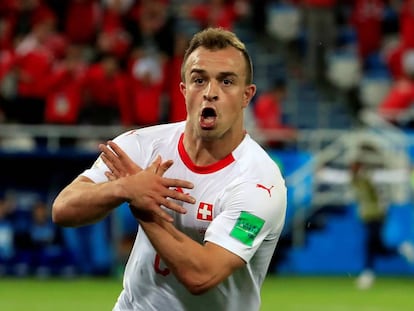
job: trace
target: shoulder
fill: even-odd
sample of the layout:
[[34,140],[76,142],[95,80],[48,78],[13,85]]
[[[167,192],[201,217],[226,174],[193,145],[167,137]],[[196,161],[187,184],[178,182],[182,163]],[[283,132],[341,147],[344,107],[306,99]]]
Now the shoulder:
[[178,132],[182,133],[184,129],[184,121],[180,121],[182,122],[168,123],[162,124],[144,127],[132,129],[125,132],[118,136],[119,137],[132,136],[151,136],[158,135],[166,133],[173,133],[178,131]]
[[247,175],[252,178],[256,178],[262,180],[273,180],[284,181],[279,168],[275,161],[271,158],[268,152],[248,135],[247,134],[243,141],[236,149],[233,153],[233,157],[234,157],[242,175]]
[[138,141],[144,141],[166,140],[170,139],[173,137],[177,136],[179,137],[184,130],[184,122],[177,122],[175,123],[170,123],[151,126],[133,129],[127,131],[114,138],[114,142],[121,141],[126,141],[124,140],[131,141],[131,140]]
[[129,156],[141,158],[146,155],[149,157],[163,146],[177,146],[180,137],[184,130],[184,122],[177,122],[146,127],[134,129],[132,129],[121,134],[114,138],[113,141],[119,145]]

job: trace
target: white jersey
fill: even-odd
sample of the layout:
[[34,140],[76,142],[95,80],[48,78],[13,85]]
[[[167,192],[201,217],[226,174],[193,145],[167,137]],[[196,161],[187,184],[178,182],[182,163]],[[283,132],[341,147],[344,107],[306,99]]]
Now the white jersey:
[[[139,230],[125,270],[123,285],[124,287],[113,310],[168,311],[216,310],[223,311],[258,311],[261,303],[260,290],[284,224],[286,205],[286,187],[279,169],[275,163],[261,147],[247,135],[236,149],[225,158],[214,164],[202,167],[194,164],[184,149],[183,140],[184,122],[181,122],[128,131],[113,140],[140,166],[144,168],[150,165],[159,154],[163,160],[172,159],[174,163],[163,176],[191,181],[194,185],[193,189],[175,189],[187,193],[197,199],[196,205],[182,203],[187,210],[187,214],[170,213],[174,215],[174,223],[177,228],[200,243],[210,241],[232,252],[242,258],[247,264],[236,271],[226,280],[203,295],[192,295],[174,276],[156,253],[143,230]],[[108,181],[103,172],[108,170],[102,160],[98,159],[93,166],[82,174],[97,182]]]

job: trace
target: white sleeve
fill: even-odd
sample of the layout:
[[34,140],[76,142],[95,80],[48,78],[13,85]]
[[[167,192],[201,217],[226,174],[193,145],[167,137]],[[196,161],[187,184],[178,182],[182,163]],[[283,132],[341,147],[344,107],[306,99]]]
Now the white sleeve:
[[223,199],[223,211],[215,218],[207,229],[204,240],[214,243],[223,247],[236,254],[247,262],[251,259],[264,240],[271,240],[279,238],[284,225],[286,209],[286,188],[284,183],[279,183],[270,189],[262,187],[255,183],[244,183],[238,185],[227,192]]

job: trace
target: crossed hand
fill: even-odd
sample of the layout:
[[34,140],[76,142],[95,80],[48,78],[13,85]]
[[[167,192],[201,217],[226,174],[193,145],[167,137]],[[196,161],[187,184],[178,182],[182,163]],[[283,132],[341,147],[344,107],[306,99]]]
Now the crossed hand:
[[195,199],[187,194],[182,193],[175,190],[177,187],[190,189],[194,188],[191,182],[183,180],[163,177],[163,175],[173,164],[172,160],[163,161],[159,155],[146,169],[143,169],[134,162],[131,159],[118,145],[112,141],[108,141],[107,144],[100,144],[101,158],[110,170],[104,173],[110,182],[123,178],[125,182],[122,183],[127,195],[131,210],[135,217],[139,218],[156,215],[167,221],[172,222],[173,218],[160,206],[162,206],[179,213],[186,213],[186,209],[179,205],[180,201],[195,204]]

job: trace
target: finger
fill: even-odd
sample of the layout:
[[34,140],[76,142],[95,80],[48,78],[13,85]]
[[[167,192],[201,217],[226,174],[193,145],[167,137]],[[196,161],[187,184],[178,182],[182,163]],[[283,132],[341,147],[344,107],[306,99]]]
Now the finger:
[[109,159],[114,160],[112,159],[117,159],[118,157],[113,150],[109,149],[107,145],[103,144],[99,144],[99,148],[102,153],[106,155]]
[[193,189],[194,187],[193,183],[190,182],[185,180],[169,178],[162,178],[162,182],[165,187],[177,187],[189,189]]
[[107,156],[104,153],[103,155],[102,153],[101,158],[103,161],[107,166],[114,176],[120,177],[120,173],[113,163],[113,162],[109,160]]
[[158,169],[157,174],[159,176],[163,176],[166,171],[172,166],[173,162],[172,160],[168,160],[162,163],[161,164]]
[[115,174],[111,174],[113,173],[107,171],[106,173],[105,171],[105,176],[107,177],[109,181],[113,181],[117,179],[118,178],[113,175]]
[[180,201],[188,203],[193,204],[196,202],[195,198],[193,197],[188,194],[182,193],[172,189],[167,189],[167,191],[165,195],[162,197],[167,197]]
[[123,149],[119,147],[116,143],[112,141],[108,141],[107,143],[108,145],[112,150],[113,155],[116,157],[117,165],[124,169],[119,171],[125,171],[125,170],[130,174],[137,173],[143,170],[142,169],[142,168],[135,163],[131,159]]
[[[173,201],[165,198],[163,198],[159,201],[162,205],[170,210],[174,211],[181,214],[186,214],[187,212],[187,210],[185,208]],[[162,208],[161,210],[162,212],[170,216],[168,213],[166,213]]]
[[157,216],[163,219],[168,222],[172,223],[174,221],[173,217],[166,212],[160,208],[160,210],[157,214]]
[[124,152],[122,148],[121,148],[114,142],[110,140],[111,141],[107,141],[108,146],[110,147],[117,156],[117,157],[121,159],[128,158],[128,155]]
[[99,148],[102,152],[101,157],[104,162],[108,167],[113,172],[117,171],[118,175],[120,171],[119,168],[121,166],[120,161],[116,154],[105,145],[100,143]]

